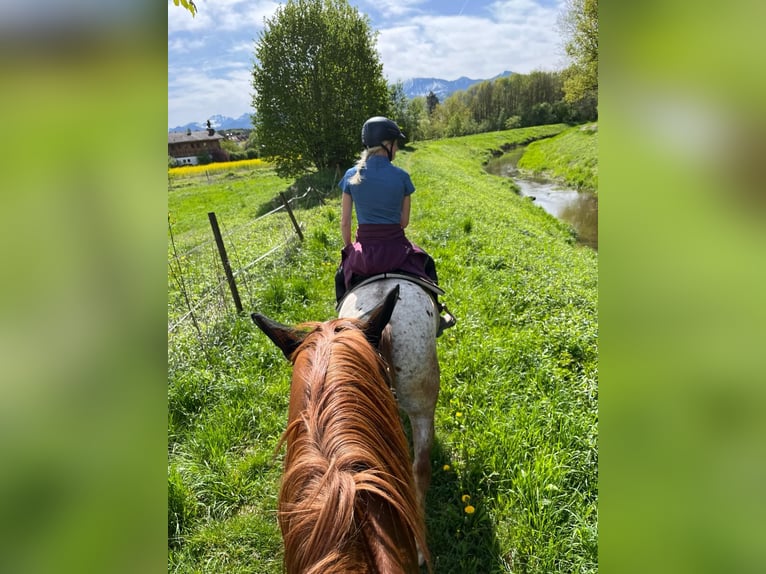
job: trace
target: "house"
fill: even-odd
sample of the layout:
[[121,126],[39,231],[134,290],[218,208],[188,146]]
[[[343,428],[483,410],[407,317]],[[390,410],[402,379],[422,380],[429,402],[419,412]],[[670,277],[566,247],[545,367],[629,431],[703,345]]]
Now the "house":
[[197,131],[192,131],[188,128],[186,132],[168,132],[168,155],[174,157],[177,165],[194,165],[198,164],[198,156],[207,154],[214,158],[221,152],[220,140],[225,139],[213,129],[209,127],[207,130]]

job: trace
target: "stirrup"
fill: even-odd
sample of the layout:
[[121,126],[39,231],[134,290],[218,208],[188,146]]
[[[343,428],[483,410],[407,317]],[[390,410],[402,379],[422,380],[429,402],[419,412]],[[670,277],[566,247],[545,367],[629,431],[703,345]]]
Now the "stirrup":
[[456,323],[456,319],[450,312],[447,308],[445,304],[439,302],[439,312],[444,311],[444,315],[440,315],[440,321],[438,330],[436,336],[437,338],[441,336],[444,330],[453,327]]

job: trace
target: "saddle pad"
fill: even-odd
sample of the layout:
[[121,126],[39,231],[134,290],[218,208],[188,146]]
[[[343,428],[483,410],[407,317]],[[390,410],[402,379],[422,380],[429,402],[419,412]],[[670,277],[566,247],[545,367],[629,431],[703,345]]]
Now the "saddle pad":
[[438,285],[416,276],[400,273],[389,272],[369,277],[356,284],[345,293],[336,306],[336,311],[340,309],[346,297],[360,287],[374,282],[386,279],[398,279],[405,280],[418,285],[434,296],[444,295],[445,291],[441,289]]

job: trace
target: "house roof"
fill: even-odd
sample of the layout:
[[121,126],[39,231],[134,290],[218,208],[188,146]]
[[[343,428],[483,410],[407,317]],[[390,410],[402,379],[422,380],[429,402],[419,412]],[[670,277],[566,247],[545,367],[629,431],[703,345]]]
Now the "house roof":
[[207,130],[201,130],[203,131],[181,132],[168,132],[168,144],[174,143],[195,142],[203,141],[220,140],[225,139],[219,134],[214,132],[211,136]]

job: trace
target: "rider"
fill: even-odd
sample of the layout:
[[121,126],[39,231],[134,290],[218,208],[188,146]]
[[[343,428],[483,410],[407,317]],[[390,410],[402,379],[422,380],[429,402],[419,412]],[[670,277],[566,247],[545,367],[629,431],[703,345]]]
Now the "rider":
[[[342,199],[341,231],[344,244],[341,261],[335,279],[337,301],[341,299],[346,290],[361,279],[377,274],[395,271],[418,276],[438,285],[438,281],[433,258],[406,238],[404,230],[409,223],[411,196],[415,189],[408,172],[392,164],[400,142],[405,136],[394,121],[382,116],[367,119],[362,128],[362,142],[365,148],[359,161],[345,173],[339,184],[343,192]],[[455,325],[456,319],[437,299],[438,310],[443,311],[437,336],[445,329]],[[355,243],[351,242],[352,206],[355,206],[358,224]]]

